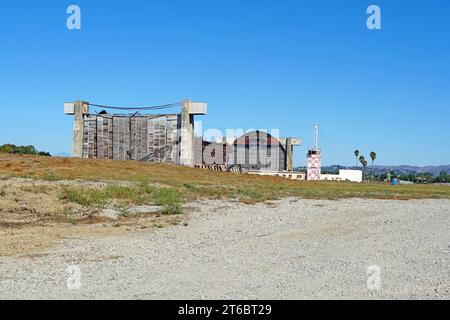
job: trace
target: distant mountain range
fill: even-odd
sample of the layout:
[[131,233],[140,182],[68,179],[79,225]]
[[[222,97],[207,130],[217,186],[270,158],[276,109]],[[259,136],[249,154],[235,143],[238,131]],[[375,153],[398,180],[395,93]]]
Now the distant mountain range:
[[[448,174],[450,174],[450,165],[430,166],[423,166],[425,167],[404,165],[396,166],[385,166],[375,165],[374,168],[374,173],[377,175],[385,172],[389,173],[389,172],[393,171],[400,175],[401,174],[405,174],[414,173],[418,174],[425,173],[429,173],[434,176],[438,176],[443,170]],[[322,167],[323,172],[337,173],[341,169],[361,169],[361,167],[352,167],[337,165],[328,166]],[[300,167],[295,170],[305,171],[307,167]],[[370,164],[367,169],[367,171],[371,169]]]

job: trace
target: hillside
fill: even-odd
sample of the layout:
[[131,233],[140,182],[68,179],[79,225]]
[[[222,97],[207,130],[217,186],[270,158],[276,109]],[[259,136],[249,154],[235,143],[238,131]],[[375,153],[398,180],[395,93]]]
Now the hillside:
[[359,184],[340,182],[321,182],[315,183],[304,181],[296,181],[269,176],[241,175],[232,173],[208,171],[165,164],[154,164],[126,161],[96,160],[89,159],[57,158],[18,155],[0,154],[0,174],[9,177],[21,177],[51,181],[78,179],[92,181],[130,181],[138,182],[144,179],[147,183],[163,185],[176,190],[179,195],[189,199],[201,197],[232,198],[240,199],[247,202],[258,202],[288,197],[337,199],[354,197],[365,198],[400,199],[450,197],[450,189],[443,186],[400,186],[396,188],[383,184]]

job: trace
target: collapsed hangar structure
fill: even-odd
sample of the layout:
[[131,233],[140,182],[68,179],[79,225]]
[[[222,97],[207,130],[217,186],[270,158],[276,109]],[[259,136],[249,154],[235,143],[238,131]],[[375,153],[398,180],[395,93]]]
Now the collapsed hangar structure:
[[[74,116],[73,139],[73,157],[116,160],[130,160],[146,162],[161,162],[179,165],[212,169],[226,171],[244,170],[248,172],[293,172],[293,147],[300,145],[300,138],[277,138],[263,131],[255,131],[249,132],[235,139],[233,143],[204,141],[202,137],[197,137],[194,132],[194,117],[206,115],[208,107],[206,103],[201,103],[185,100],[178,103],[159,106],[136,108],[114,107],[98,105],[83,101],[78,101],[64,104],[64,110],[65,114]],[[152,112],[181,107],[180,113],[156,113]],[[91,109],[99,109],[102,111],[92,113]],[[110,113],[105,110],[111,110],[118,113]],[[131,109],[134,113],[130,114]]]

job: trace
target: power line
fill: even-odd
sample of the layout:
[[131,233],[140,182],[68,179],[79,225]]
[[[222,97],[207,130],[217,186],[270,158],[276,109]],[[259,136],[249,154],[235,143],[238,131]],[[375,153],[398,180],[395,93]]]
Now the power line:
[[298,127],[292,128],[280,128],[280,130],[288,131],[295,130],[299,130],[309,128],[311,128],[315,126],[315,124],[310,124],[312,125],[306,125]]
[[145,107],[127,107],[111,106],[95,104],[89,103],[89,106],[93,107],[104,108],[102,109],[122,110],[158,110],[167,109],[179,106],[181,106],[182,102],[177,102],[170,104],[153,106]]
[[320,131],[323,136],[328,144],[334,152],[338,157],[338,158],[340,162],[341,160],[342,166],[345,162],[341,155],[334,146],[331,142],[331,141],[325,133],[323,129],[324,128],[320,128]]

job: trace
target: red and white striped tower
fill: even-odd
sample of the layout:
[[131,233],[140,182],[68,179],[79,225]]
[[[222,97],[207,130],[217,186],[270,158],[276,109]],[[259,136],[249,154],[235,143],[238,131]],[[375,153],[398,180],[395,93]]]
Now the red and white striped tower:
[[321,153],[318,147],[318,125],[315,125],[314,142],[314,146],[312,150],[309,150],[307,157],[308,162],[307,169],[307,180],[314,181],[319,181],[321,176]]

